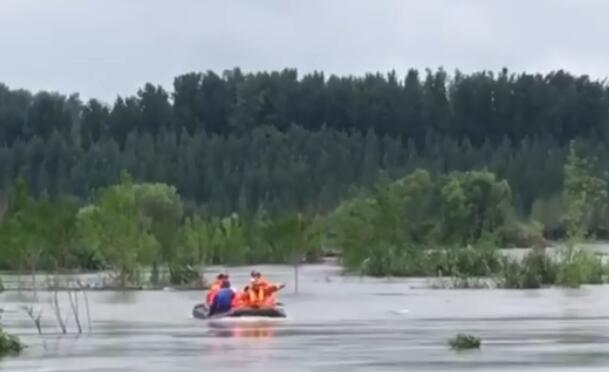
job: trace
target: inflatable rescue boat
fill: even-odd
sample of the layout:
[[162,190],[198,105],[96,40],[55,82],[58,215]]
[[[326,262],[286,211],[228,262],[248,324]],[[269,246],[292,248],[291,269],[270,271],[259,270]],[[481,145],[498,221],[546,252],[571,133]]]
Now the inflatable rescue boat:
[[239,319],[246,320],[263,320],[267,319],[271,320],[274,319],[278,320],[286,317],[286,313],[281,307],[265,308],[236,308],[224,313],[215,314],[211,316],[209,314],[209,309],[207,305],[202,303],[195,306],[192,313],[193,317],[198,319],[211,320],[230,319],[235,320]]

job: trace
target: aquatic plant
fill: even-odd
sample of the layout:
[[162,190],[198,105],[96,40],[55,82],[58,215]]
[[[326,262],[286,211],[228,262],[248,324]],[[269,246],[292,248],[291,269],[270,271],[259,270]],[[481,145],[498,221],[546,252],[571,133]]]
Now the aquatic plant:
[[557,284],[567,287],[578,287],[583,284],[600,284],[604,282],[604,277],[607,270],[601,259],[601,258],[574,245],[569,244],[561,251],[561,260],[559,266],[556,280]]
[[453,338],[449,340],[449,344],[451,348],[456,350],[475,349],[479,349],[481,345],[481,340],[473,335],[468,335],[459,333]]
[[21,342],[18,337],[7,334],[0,326],[0,357],[10,355],[15,355],[20,353],[25,347]]
[[567,287],[578,287],[583,284],[602,284],[605,280],[607,269],[601,258],[580,248],[566,246],[557,257],[553,258],[548,255],[544,249],[534,249],[520,260],[505,257],[502,261],[501,269],[496,278],[498,286],[503,288],[526,289],[532,289],[550,285],[557,285]]
[[499,287],[517,289],[532,289],[539,288],[545,285],[550,285],[555,284],[558,268],[558,264],[551,259],[542,248],[535,248],[526,255],[521,260],[505,257],[502,260],[501,268],[496,276],[496,280]]

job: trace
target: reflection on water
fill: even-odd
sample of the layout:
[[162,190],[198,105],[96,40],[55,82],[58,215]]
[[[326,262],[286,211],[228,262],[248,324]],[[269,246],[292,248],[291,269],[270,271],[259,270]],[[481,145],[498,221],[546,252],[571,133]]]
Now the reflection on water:
[[248,327],[233,326],[235,327],[214,329],[213,328],[212,333],[215,337],[236,337],[259,338],[269,338],[275,336],[275,329],[270,325],[266,326]]
[[[319,265],[301,269],[300,294],[294,295],[288,287],[281,297],[289,319],[276,324],[212,324],[191,317],[192,307],[201,300],[203,294],[197,291],[151,292],[89,292],[93,322],[93,334],[74,335],[75,325],[71,319],[67,324],[73,334],[59,335],[48,302],[48,294],[39,294],[39,306],[43,307],[44,335],[39,337],[20,306],[32,300],[30,294],[0,293],[0,306],[6,309],[2,321],[8,330],[21,336],[29,347],[20,358],[0,360],[0,371],[20,372],[25,371],[64,372],[89,371],[153,372],[178,371],[341,371],[545,371],[606,371],[609,364],[609,298],[606,286],[577,289],[549,289],[525,291],[505,290],[424,290],[425,280],[351,278],[338,275],[335,267]],[[471,333],[482,337],[482,350],[475,352],[456,353],[448,349],[447,340],[459,332]],[[273,266],[258,268],[273,280],[292,283],[292,267]],[[250,268],[228,269],[237,285],[246,281]]]

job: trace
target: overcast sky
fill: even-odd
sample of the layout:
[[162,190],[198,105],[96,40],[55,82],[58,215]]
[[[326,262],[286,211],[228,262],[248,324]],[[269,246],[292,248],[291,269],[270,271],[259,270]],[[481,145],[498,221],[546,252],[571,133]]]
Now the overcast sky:
[[220,72],[238,65],[246,71],[296,67],[301,72],[316,70],[340,74],[358,74],[396,69],[401,76],[408,68],[443,67],[451,72],[456,68],[466,71],[485,69],[498,70],[504,66],[514,71],[543,72],[560,68],[601,78],[609,76],[609,1],[597,0],[251,0],[0,0],[0,80],[13,88],[44,89],[66,93],[79,92],[83,98],[96,97],[112,102],[117,95],[133,94],[147,81],[170,87],[174,76],[187,72],[213,70]]

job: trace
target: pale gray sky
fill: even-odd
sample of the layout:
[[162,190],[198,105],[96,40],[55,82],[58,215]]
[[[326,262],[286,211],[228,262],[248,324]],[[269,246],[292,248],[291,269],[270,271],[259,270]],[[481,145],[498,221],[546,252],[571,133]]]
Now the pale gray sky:
[[219,72],[239,65],[244,71],[279,69],[294,66],[302,73],[315,70],[341,74],[358,74],[396,69],[401,76],[408,68],[443,67],[450,71],[456,68],[466,71],[485,69],[498,70],[504,65],[514,71],[543,72],[560,68],[601,78],[609,76],[609,50],[606,46],[609,36],[609,1],[599,0],[250,0],[0,0],[0,80],[13,88],[44,89],[66,93],[79,92],[83,98],[96,97],[112,102],[118,94],[132,94],[147,81],[164,85],[170,89],[173,77],[184,72],[212,70]]

